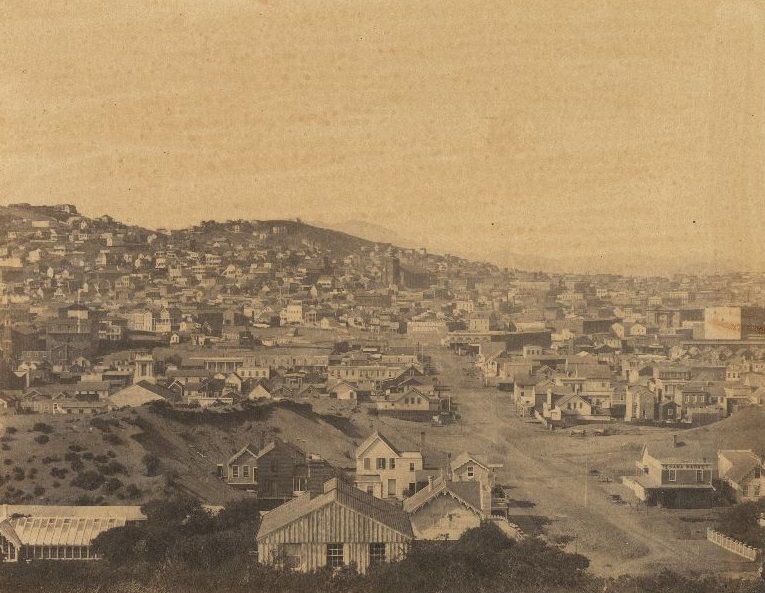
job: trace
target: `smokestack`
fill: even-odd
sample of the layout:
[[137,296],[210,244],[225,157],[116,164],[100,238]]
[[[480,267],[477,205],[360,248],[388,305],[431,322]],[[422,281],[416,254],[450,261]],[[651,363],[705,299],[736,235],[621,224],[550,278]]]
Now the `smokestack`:
[[676,447],[678,446],[678,436],[679,435],[675,434],[673,436],[673,446]]

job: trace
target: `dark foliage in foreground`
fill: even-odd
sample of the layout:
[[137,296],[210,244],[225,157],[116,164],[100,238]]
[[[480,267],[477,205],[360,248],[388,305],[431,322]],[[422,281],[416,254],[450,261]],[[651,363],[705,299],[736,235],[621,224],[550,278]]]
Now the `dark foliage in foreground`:
[[510,541],[492,524],[468,531],[458,542],[414,542],[407,558],[397,564],[381,566],[361,577],[351,567],[339,571],[321,570],[309,575],[282,571],[257,564],[250,551],[254,549],[259,517],[258,501],[246,500],[232,504],[216,515],[211,515],[195,501],[181,498],[171,501],[153,502],[143,506],[149,520],[137,525],[111,530],[97,538],[96,547],[105,559],[99,562],[34,562],[30,564],[6,565],[0,572],[0,591],[70,593],[83,593],[96,590],[102,593],[184,593],[197,592],[264,593],[391,593],[455,593],[479,591],[486,593],[559,593],[571,591],[586,593],[707,593],[754,593],[760,583],[711,577],[699,578],[681,576],[666,572],[650,577],[624,577],[614,580],[599,579],[587,573],[588,561],[584,556],[567,553],[538,539],[529,538],[521,542]]

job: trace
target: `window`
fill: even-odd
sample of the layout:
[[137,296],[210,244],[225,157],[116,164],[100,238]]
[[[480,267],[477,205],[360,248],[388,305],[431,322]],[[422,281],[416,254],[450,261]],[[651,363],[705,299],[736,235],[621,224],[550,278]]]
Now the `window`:
[[327,567],[336,568],[344,566],[344,555],[343,544],[334,543],[330,544],[327,544],[326,553],[326,563]]
[[668,481],[673,482],[677,481],[676,480],[677,475],[676,474],[677,470],[675,469],[669,469],[668,472]]
[[760,479],[761,477],[761,468],[757,467],[754,470],[754,476],[752,476],[756,479]]
[[367,494],[374,496],[374,487],[372,486],[367,486],[366,489]]
[[381,470],[385,470],[386,468],[386,459],[384,458],[377,458],[376,461],[376,469]]
[[245,465],[243,466],[242,467],[242,477],[245,478],[249,478],[250,471],[249,473],[250,467],[251,466]]
[[704,471],[702,470],[697,470],[696,473],[696,478],[697,482],[701,483],[704,482]]
[[410,473],[415,471],[415,463],[413,462],[411,462],[409,466]]
[[389,463],[390,470],[391,469],[395,469],[395,458],[390,458]]
[[307,479],[304,477],[294,477],[293,480],[293,492],[305,492],[307,484]]
[[386,561],[386,548],[385,543],[370,543],[369,546],[369,562],[370,566],[376,566],[382,564]]
[[232,466],[232,477],[235,478],[239,478],[239,466]]
[[757,497],[761,496],[760,495],[760,485],[758,484],[752,486],[752,490],[753,490],[752,496]]
[[370,458],[364,458],[363,463],[364,469],[367,470],[371,469],[371,462]]
[[301,563],[301,544],[281,544],[281,555],[284,569],[296,569],[300,567]]
[[387,490],[388,496],[395,496],[396,494],[396,480],[394,479],[389,479],[388,482],[388,486]]
[[470,478],[474,477],[474,466],[470,465],[467,468],[467,476]]

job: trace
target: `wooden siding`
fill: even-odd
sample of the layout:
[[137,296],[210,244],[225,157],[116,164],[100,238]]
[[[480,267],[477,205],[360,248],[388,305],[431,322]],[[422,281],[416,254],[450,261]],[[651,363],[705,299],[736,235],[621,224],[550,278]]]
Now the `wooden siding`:
[[364,573],[369,565],[369,543],[386,543],[386,561],[394,561],[403,558],[409,541],[408,537],[392,529],[340,504],[333,502],[259,539],[258,550],[260,561],[264,563],[272,563],[279,560],[283,544],[301,544],[300,549],[301,558],[299,569],[305,571],[311,571],[326,565],[326,545],[330,543],[344,543],[344,557],[345,565],[355,563],[358,571]]

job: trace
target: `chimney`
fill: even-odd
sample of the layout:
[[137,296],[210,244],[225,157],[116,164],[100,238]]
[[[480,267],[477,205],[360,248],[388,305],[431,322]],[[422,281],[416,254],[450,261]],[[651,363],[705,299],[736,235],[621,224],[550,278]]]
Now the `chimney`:
[[421,431],[420,436],[420,441],[421,449],[425,449],[426,435],[425,431]]
[[552,404],[552,389],[548,387],[547,392],[547,403],[548,409],[552,409],[553,405]]
[[432,491],[433,489],[433,478],[431,474],[429,477],[428,475],[428,491]]
[[674,447],[678,447],[678,436],[679,435],[675,434],[673,436],[673,445]]
[[451,481],[453,477],[452,474],[452,466],[451,468],[452,460],[452,456],[451,452],[447,452],[447,458],[446,479],[449,481]]

